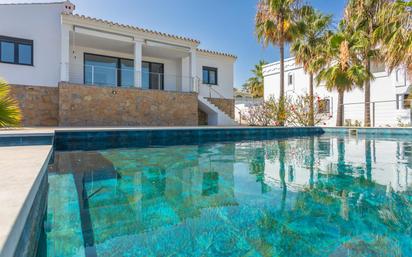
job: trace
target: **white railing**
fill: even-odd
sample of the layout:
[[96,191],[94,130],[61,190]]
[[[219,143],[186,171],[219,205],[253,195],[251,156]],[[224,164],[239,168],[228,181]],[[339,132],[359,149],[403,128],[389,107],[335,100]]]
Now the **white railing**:
[[[374,101],[369,102],[370,110],[370,118],[372,127],[391,127],[412,126],[412,110],[411,108],[412,100],[408,99],[400,99],[396,100]],[[365,102],[357,102],[355,103],[347,103],[343,104],[343,114],[344,125],[349,126],[364,126],[364,118]]]
[[246,97],[240,98],[241,97],[236,97],[235,100],[235,104],[238,105],[244,105],[248,107],[253,106],[259,105],[263,103],[264,101],[263,97],[261,98],[255,98],[249,97],[251,98]]
[[159,90],[181,92],[198,92],[198,79],[187,76],[159,73],[136,71],[132,68],[120,68],[98,65],[64,64],[63,69],[68,73],[68,82],[72,83],[108,87],[112,87],[137,88],[151,90]]

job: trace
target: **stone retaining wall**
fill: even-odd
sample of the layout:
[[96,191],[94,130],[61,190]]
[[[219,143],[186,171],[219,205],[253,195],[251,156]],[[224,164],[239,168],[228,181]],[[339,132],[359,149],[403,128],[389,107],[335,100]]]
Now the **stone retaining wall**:
[[235,103],[234,99],[213,98],[207,98],[207,100],[216,106],[222,111],[226,113],[228,115],[233,119],[235,119],[235,113],[234,111],[235,107]]
[[11,96],[18,101],[23,113],[23,126],[193,126],[198,125],[198,102],[196,93],[184,93],[150,90],[101,87],[84,85],[62,83],[56,88],[33,86],[11,86]]
[[59,97],[58,88],[54,87],[31,86],[19,85],[11,85],[10,95],[18,101],[23,117],[22,122],[22,126],[28,127],[33,126],[58,126],[59,119],[58,114]]
[[198,121],[198,108],[197,95],[193,93],[182,93],[150,90],[110,88],[69,84],[59,84],[59,112],[60,126],[182,126],[197,125]]
[[203,111],[199,108],[198,111],[198,124],[199,126],[203,126],[208,125],[208,115],[207,113]]

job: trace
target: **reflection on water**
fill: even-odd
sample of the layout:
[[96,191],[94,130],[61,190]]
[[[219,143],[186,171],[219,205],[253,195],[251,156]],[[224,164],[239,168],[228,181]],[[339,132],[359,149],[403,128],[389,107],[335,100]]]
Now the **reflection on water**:
[[240,256],[412,256],[412,143],[399,138],[380,140],[322,136],[318,137],[280,140],[135,149],[118,149],[83,152],[57,152],[49,169],[49,180],[50,186],[44,246],[41,250],[44,256]]

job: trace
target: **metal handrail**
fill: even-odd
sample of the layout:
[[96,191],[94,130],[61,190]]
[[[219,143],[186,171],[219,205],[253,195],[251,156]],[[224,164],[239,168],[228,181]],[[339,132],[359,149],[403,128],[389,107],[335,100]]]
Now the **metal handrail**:
[[[89,72],[87,84],[94,85],[98,85],[116,87],[119,82],[121,74],[126,74],[130,82],[126,87],[141,87],[143,76],[150,76],[152,79],[154,76],[159,77],[158,82],[158,88],[161,89],[164,84],[164,90],[167,90],[179,92],[197,92],[197,82],[195,78],[189,76],[145,71],[138,71],[131,67],[109,67],[102,65],[85,64],[75,63],[64,63],[64,69],[66,69],[68,76],[68,82],[75,83],[86,84],[85,77]],[[105,73],[110,74],[105,79],[97,76],[97,73]],[[141,82],[136,83],[136,79]],[[133,75],[133,83],[131,80]]]
[[[382,101],[377,101],[365,102],[361,102],[345,103],[341,104],[344,105],[354,105],[365,104],[382,103],[390,103],[395,102],[395,103],[399,101],[400,100],[380,100]],[[402,101],[412,101],[412,99],[405,99]]]
[[[209,87],[209,98],[213,98],[211,97],[211,93],[210,90],[214,91],[220,98],[226,99],[226,97],[224,96],[210,85],[206,85]],[[240,120],[240,125],[242,125],[242,110],[234,105],[234,108],[238,111]]]

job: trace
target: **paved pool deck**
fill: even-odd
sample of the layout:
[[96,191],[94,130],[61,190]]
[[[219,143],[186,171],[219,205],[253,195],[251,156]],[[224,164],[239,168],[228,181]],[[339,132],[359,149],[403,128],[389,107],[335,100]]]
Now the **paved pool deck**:
[[[261,129],[274,128],[300,128],[298,127],[275,127],[267,126],[263,127],[255,126],[142,126],[138,127],[26,127],[22,128],[0,129],[0,136],[13,135],[25,135],[48,134],[53,135],[54,132],[59,131],[104,131],[102,130],[111,131],[116,131],[139,130],[165,130],[188,129],[249,129],[253,128],[256,129],[263,128]],[[367,128],[363,127],[314,127],[317,128],[322,128],[326,130],[338,130],[351,129],[374,130],[411,130],[412,127],[371,127]]]
[[[52,135],[56,132],[61,131],[117,131],[140,130],[165,130],[188,129],[238,129],[257,128],[261,128],[259,127],[237,126],[183,126],[179,127],[161,126],[148,126],[146,127],[35,127],[31,128],[29,127],[25,128],[7,129],[0,129],[0,136],[5,136],[28,135]],[[260,127],[262,128],[267,128],[269,127]]]
[[52,145],[39,145],[37,146],[27,146],[5,147],[0,147],[0,164],[2,176],[0,183],[0,204],[1,208],[0,217],[0,256],[13,256],[15,251],[37,192],[40,185],[41,180],[45,174],[48,161],[51,155],[52,149]]

